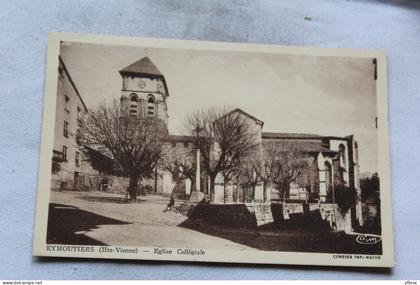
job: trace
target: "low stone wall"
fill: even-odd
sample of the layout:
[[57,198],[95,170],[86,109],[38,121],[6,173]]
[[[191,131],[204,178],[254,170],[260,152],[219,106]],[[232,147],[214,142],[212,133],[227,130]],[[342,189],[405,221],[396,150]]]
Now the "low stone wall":
[[330,230],[334,228],[348,232],[351,231],[351,227],[350,212],[344,215],[340,211],[336,209],[334,218],[333,208],[332,204],[324,204],[312,203],[308,204],[302,203],[288,203],[283,205],[282,203],[260,204],[213,204],[199,203],[189,211],[188,216],[190,219],[197,220],[205,224],[222,227],[247,228],[257,228],[261,226],[269,226],[270,228],[303,229],[309,231],[321,231]]
[[[121,194],[126,194],[129,186],[129,178],[125,177],[115,176],[106,176],[108,181],[108,192],[116,193]],[[141,182],[142,187],[144,187],[147,185],[152,189],[154,190],[154,181],[151,179],[146,179]]]
[[258,205],[247,205],[248,210],[255,215],[257,226],[260,226],[268,224],[275,222],[274,221],[271,209],[271,205],[269,204],[262,204]]
[[222,227],[245,228],[257,228],[257,220],[254,213],[251,213],[247,207],[243,204],[213,204],[199,203],[187,214],[190,219],[198,220],[203,223],[209,225]]
[[[329,222],[331,228],[334,228],[341,231],[350,232],[352,231],[351,220],[351,213],[349,210],[347,213],[343,213],[339,210],[337,206],[335,206],[335,210],[332,203],[321,203],[323,204],[319,204],[319,207],[321,215],[323,219]],[[335,219],[335,224],[334,222]]]
[[124,177],[112,176],[107,176],[108,180],[108,191],[111,192],[115,193],[124,194],[126,193],[129,185],[129,178]]
[[97,190],[98,181],[101,179],[100,175],[89,174],[83,173],[79,173],[78,180],[77,184],[74,181],[74,173],[67,172],[63,170],[58,174],[52,175],[51,182],[51,190],[61,190],[84,191],[88,191]]
[[273,223],[274,221],[271,204],[213,204],[199,203],[193,208],[191,210],[188,215],[192,219],[198,219],[207,224],[217,226],[224,226],[244,228],[254,228]]
[[351,213],[349,212],[344,214],[336,207],[334,215],[333,204],[329,203],[287,203],[283,205],[282,203],[271,203],[271,210],[274,222],[279,225],[283,224],[286,221],[312,229],[317,230],[318,227],[321,230],[325,230],[326,228],[340,230],[338,231],[352,232],[351,223]]

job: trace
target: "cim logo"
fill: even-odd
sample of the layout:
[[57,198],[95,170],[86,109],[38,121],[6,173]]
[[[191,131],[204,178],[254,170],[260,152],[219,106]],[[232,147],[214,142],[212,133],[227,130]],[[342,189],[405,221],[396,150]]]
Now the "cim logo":
[[360,244],[375,244],[381,241],[381,237],[379,236],[373,235],[369,235],[361,234],[363,235],[359,235],[356,237],[356,241]]

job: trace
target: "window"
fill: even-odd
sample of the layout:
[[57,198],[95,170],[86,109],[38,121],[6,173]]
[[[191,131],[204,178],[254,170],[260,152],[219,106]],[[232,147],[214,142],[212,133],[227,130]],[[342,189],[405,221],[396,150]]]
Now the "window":
[[184,147],[187,148],[188,148],[189,145],[188,142],[184,142]]
[[65,106],[64,107],[65,111],[69,112],[69,102],[70,98],[66,95],[65,96]]
[[155,114],[155,100],[153,96],[151,95],[149,95],[147,102],[147,116],[149,117],[153,117]]
[[63,135],[66,137],[68,137],[68,125],[69,125],[67,121],[64,121],[63,131]]
[[172,142],[172,147],[176,147],[176,142]]
[[131,95],[130,104],[130,117],[138,117],[138,101],[136,93]]
[[76,151],[75,156],[75,164],[78,168],[79,164],[79,155],[80,155],[78,151]]
[[81,144],[81,133],[80,129],[77,129],[76,131],[76,135],[75,139],[77,144]]
[[325,183],[328,195],[330,195],[332,192],[332,187],[333,183],[332,178],[332,167],[330,163],[326,161],[324,165],[325,165]]
[[63,146],[63,161],[67,161],[67,149],[69,149],[65,146]]
[[82,123],[82,114],[81,109],[78,105],[77,108],[77,122],[79,127]]
[[346,167],[346,163],[345,146],[342,144],[340,144],[339,149],[340,159],[341,165],[342,167]]
[[59,77],[60,80],[64,80],[64,68],[60,66],[58,69],[58,73]]

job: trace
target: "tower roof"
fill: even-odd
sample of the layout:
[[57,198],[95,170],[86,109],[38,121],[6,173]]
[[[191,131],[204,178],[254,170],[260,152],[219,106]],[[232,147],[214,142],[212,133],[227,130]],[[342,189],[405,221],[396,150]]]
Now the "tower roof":
[[162,80],[166,93],[165,91],[166,96],[169,96],[169,94],[165,78],[164,76],[147,56],[146,56],[141,59],[128,66],[118,72],[122,75],[121,76],[125,75],[132,76],[139,76],[148,77],[154,79],[159,78]]
[[163,77],[163,75],[153,63],[147,56],[146,56],[141,59],[130,65],[119,71],[121,75],[122,74],[130,73],[131,74],[137,74],[154,76]]

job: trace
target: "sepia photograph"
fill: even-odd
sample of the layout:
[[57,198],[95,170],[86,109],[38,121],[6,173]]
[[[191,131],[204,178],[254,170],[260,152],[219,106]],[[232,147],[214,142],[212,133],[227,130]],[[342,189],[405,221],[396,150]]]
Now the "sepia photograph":
[[203,42],[83,36],[52,34],[49,41],[34,251],[34,255],[57,256],[255,263],[306,264],[390,267],[393,263],[386,85],[386,60],[383,52],[336,50]]

